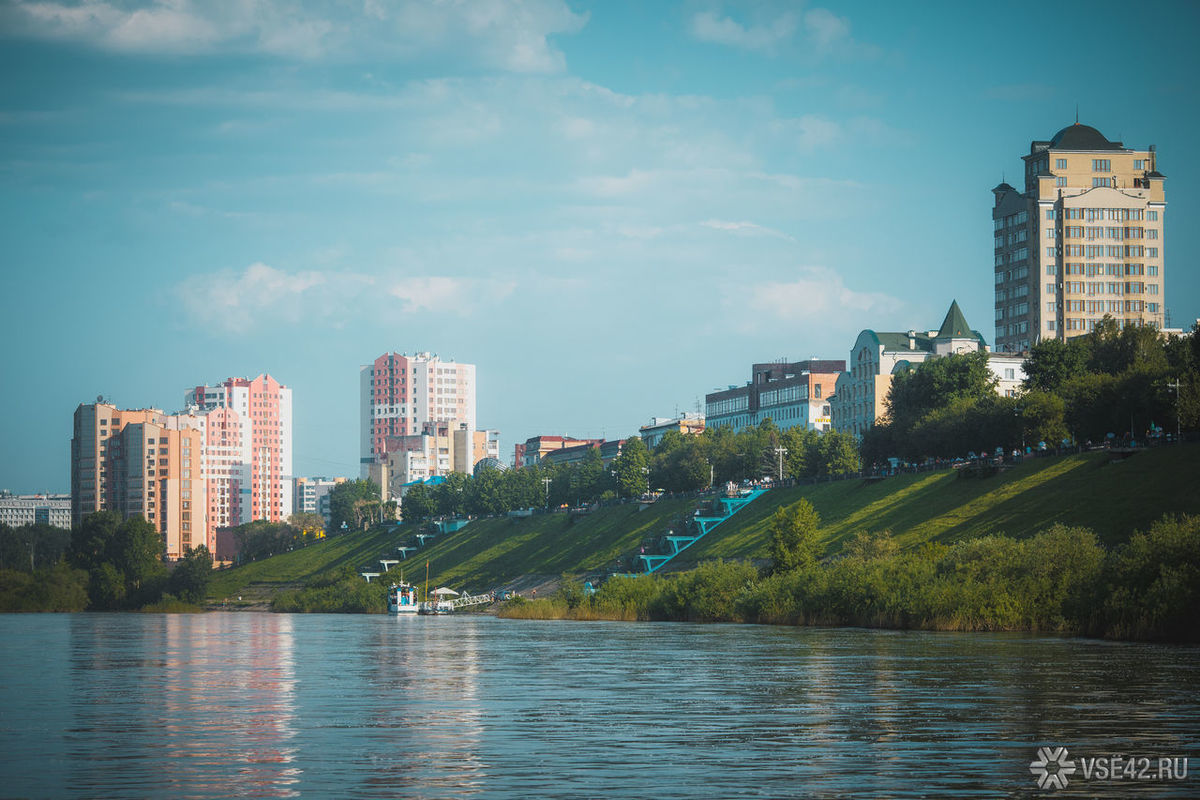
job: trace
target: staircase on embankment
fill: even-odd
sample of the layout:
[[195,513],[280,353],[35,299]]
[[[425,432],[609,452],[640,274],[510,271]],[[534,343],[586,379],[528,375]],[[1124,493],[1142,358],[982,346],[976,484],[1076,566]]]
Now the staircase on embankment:
[[762,489],[754,489],[745,494],[729,497],[721,497],[697,509],[687,523],[687,532],[681,534],[670,531],[663,537],[669,552],[657,554],[640,553],[636,558],[642,562],[644,568],[643,574],[655,573],[660,569],[766,491]]

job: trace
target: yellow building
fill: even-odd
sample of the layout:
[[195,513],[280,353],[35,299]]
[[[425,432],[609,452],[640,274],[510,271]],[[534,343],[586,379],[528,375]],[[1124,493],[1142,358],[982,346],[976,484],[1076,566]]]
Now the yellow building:
[[206,517],[206,486],[203,471],[203,433],[190,425],[189,418],[168,415],[156,409],[121,410],[101,402],[80,405],[75,412],[71,462],[73,518],[78,522],[87,514],[101,510],[113,510],[125,517],[140,515],[156,526],[163,538],[165,556],[172,559],[181,557],[186,550],[203,544],[212,549]]
[[1135,151],[1109,139],[1094,128],[1077,123],[1061,130],[1050,141],[1033,141],[1025,161],[1025,187],[1023,193],[1003,182],[993,190],[996,351],[1021,353],[1045,338],[1063,339],[1087,333],[1107,315],[1124,324],[1163,327],[1165,311],[1164,274],[1165,176],[1157,171],[1155,147]]

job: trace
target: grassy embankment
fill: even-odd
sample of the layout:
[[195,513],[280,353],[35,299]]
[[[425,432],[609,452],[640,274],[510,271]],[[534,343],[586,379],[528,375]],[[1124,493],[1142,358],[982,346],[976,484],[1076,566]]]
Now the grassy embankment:
[[[690,500],[661,501],[640,512],[637,505],[627,504],[573,519],[562,513],[526,517],[476,520],[457,532],[434,538],[394,569],[403,568],[405,578],[416,583],[424,582],[426,560],[430,563],[430,582],[436,586],[447,585],[462,591],[482,592],[531,573],[553,578],[565,572],[578,573],[599,569],[637,550],[643,539],[664,531],[671,520],[693,508]],[[396,558],[396,546],[412,543],[419,526],[403,525],[391,533],[378,531],[334,537],[322,543],[218,573],[209,591],[210,600],[219,603],[242,596],[242,605],[266,604],[278,593],[296,589],[309,582],[319,582],[341,571],[378,570],[380,558]]]
[[836,552],[847,539],[860,531],[890,531],[900,547],[910,547],[927,541],[950,542],[1002,534],[1023,540],[1058,523],[1089,528],[1109,547],[1126,541],[1134,530],[1144,530],[1166,513],[1200,514],[1200,492],[1195,488],[1200,469],[1200,445],[1151,449],[1121,463],[1110,463],[1107,453],[1099,452],[1056,458],[1032,459],[992,477],[965,480],[952,470],[894,477],[874,483],[856,480],[776,490],[761,498],[688,550],[680,568],[711,559],[766,559],[770,540],[768,524],[776,509],[806,497],[822,517],[822,533],[830,552]]
[[[858,531],[891,531],[900,547],[908,548],[926,541],[950,542],[1001,533],[1026,539],[1058,522],[1093,529],[1104,543],[1113,546],[1167,513],[1200,513],[1200,492],[1193,491],[1194,476],[1200,473],[1200,447],[1188,446],[1147,451],[1121,464],[1110,464],[1105,453],[1031,460],[997,476],[962,480],[952,471],[895,477],[875,483],[853,480],[770,491],[685,553],[680,567],[711,559],[766,559],[769,536],[766,525],[776,509],[804,497],[814,504],[823,521],[821,533],[831,554]],[[633,555],[642,541],[663,534],[672,521],[694,507],[690,501],[672,499],[640,512],[632,504],[608,509],[571,521],[565,514],[478,520],[457,532],[435,539],[403,563],[406,578],[423,581],[425,560],[430,560],[430,583],[481,592],[529,575],[584,574],[609,567],[617,557]],[[209,598],[216,602],[242,595],[244,604],[264,604],[279,592],[331,577],[340,570],[352,573],[377,564],[411,539],[415,529],[404,525],[398,531],[347,535],[215,575]]]

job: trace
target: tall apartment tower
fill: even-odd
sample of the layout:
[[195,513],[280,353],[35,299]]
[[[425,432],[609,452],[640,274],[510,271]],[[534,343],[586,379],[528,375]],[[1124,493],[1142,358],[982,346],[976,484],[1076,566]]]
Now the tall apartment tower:
[[1155,146],[1140,151],[1109,140],[1095,128],[1077,123],[1061,130],[1048,141],[1033,141],[1025,157],[1025,187],[1023,193],[1004,182],[994,188],[996,352],[1023,352],[1045,338],[1064,339],[1088,333],[1108,314],[1119,323],[1163,327],[1165,310],[1164,259],[1165,176],[1157,171]]
[[292,390],[267,373],[253,378],[230,378],[220,384],[197,386],[187,391],[184,401],[191,414],[201,419],[198,426],[204,431],[207,455],[205,475],[209,493],[209,514],[214,526],[236,525],[255,520],[285,521],[293,512]]
[[102,402],[81,405],[75,410],[71,455],[72,514],[76,521],[97,510],[113,510],[127,517],[139,515],[156,526],[162,537],[166,557],[177,560],[189,549],[203,544],[212,549],[205,511],[207,486],[203,477],[203,435],[186,416],[167,415],[156,409],[122,410]]
[[468,431],[476,430],[476,365],[441,360],[436,354],[421,352],[414,355],[386,353],[360,368],[360,465],[362,477],[368,478],[371,464],[385,462],[387,454],[386,438],[421,434],[426,426],[446,423],[456,426],[465,424]]

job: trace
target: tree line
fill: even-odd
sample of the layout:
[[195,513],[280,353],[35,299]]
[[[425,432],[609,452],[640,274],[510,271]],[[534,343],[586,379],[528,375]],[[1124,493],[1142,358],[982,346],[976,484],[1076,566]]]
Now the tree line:
[[1063,445],[1132,440],[1142,442],[1147,437],[1200,429],[1200,335],[1165,335],[1153,327],[1119,326],[1108,316],[1087,334],[1064,341],[1049,339],[1034,346],[1024,364],[1026,377],[1020,393],[1014,397],[998,396],[986,353],[955,354],[929,360],[893,377],[885,402],[886,413],[860,440],[863,464],[876,467],[892,456],[911,461],[989,453],[999,448],[1005,453],[1037,447],[1041,442],[1050,450]]
[[781,430],[769,418],[757,426],[737,433],[722,427],[687,436],[675,431],[668,432],[651,451],[639,436],[626,439],[619,455],[606,466],[597,447],[588,449],[579,463],[566,465],[542,464],[515,470],[483,469],[476,477],[452,472],[439,485],[417,485],[408,489],[401,506],[404,520],[419,522],[435,516],[489,515],[530,508],[553,508],[640,497],[650,491],[692,492],[727,483],[765,478],[806,479],[838,476],[857,472],[860,465],[852,436],[830,432],[822,434],[799,427]]
[[98,511],[84,517],[71,531],[23,531],[19,529],[0,530],[0,611],[39,611],[128,610],[179,603],[195,605],[204,602],[212,570],[212,556],[204,545],[191,549],[170,568],[163,560],[163,539],[154,525],[138,515],[125,519],[114,511]]

